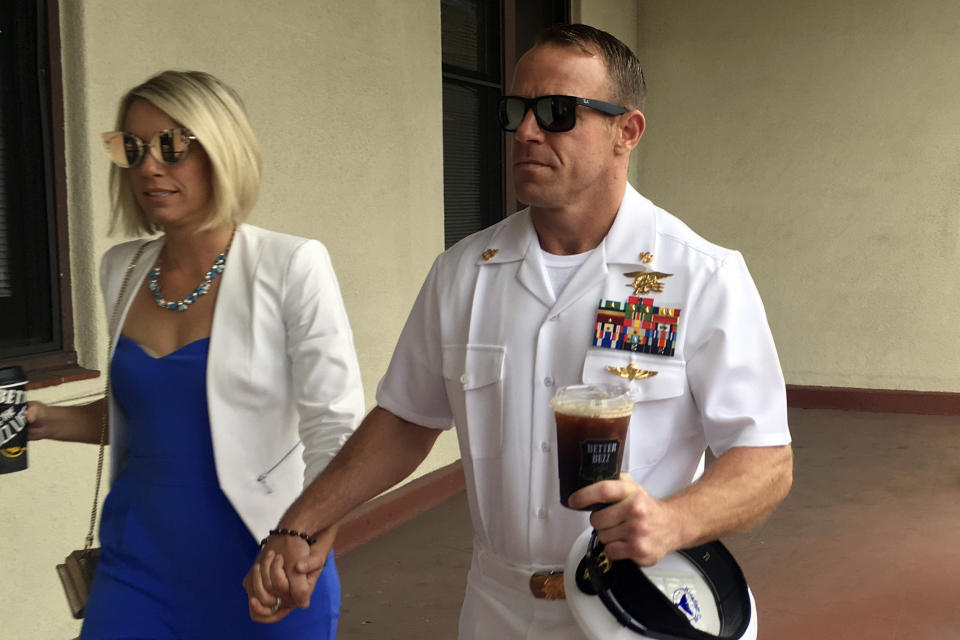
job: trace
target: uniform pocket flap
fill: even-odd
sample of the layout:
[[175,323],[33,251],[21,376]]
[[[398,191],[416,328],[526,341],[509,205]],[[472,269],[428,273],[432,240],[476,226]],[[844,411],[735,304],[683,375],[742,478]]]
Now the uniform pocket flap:
[[505,351],[505,347],[494,345],[445,345],[443,349],[443,376],[448,380],[458,382],[464,390],[476,389],[500,381],[503,375],[503,366]]
[[609,349],[593,349],[587,352],[583,370],[583,382],[587,384],[619,382],[629,386],[633,402],[640,402],[673,398],[681,396],[686,388],[685,364],[677,360]]

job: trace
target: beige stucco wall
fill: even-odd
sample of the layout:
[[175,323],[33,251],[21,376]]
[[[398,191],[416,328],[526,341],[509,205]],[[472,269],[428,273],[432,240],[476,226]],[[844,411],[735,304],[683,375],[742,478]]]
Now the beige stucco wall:
[[583,0],[571,2],[571,22],[587,24],[611,33],[636,52],[638,44],[638,17],[640,0]]
[[646,0],[639,3],[639,55],[646,69],[649,87],[647,132],[636,155],[640,189],[713,241],[742,250],[764,299],[788,383],[960,392],[960,332],[957,328],[960,304],[955,293],[960,253],[960,89],[955,77],[960,64],[960,4],[941,0],[846,2],[819,0],[786,3],[755,0]]
[[[369,406],[412,301],[434,256],[442,249],[442,135],[440,65],[440,7],[434,0],[316,2],[312,0],[204,2],[181,0],[119,3],[108,0],[61,0],[67,127],[72,272],[78,348],[84,366],[103,367],[104,323],[96,271],[101,254],[120,238],[108,238],[107,162],[98,145],[98,133],[113,128],[117,99],[126,89],[165,67],[209,70],[234,86],[244,98],[262,145],[265,169],[262,199],[250,222],[278,230],[321,239],[331,252],[354,331]],[[0,584],[0,609],[9,612],[0,628],[2,639],[73,638],[80,626],[70,618],[53,566],[71,549],[81,544],[89,512],[96,450],[90,446],[40,442],[31,446],[29,471],[4,476],[0,486],[5,515],[0,520],[0,537],[6,549]],[[59,403],[89,402],[102,392],[102,381],[97,380],[32,391],[30,398]],[[453,433],[444,435],[419,474],[459,458]]]

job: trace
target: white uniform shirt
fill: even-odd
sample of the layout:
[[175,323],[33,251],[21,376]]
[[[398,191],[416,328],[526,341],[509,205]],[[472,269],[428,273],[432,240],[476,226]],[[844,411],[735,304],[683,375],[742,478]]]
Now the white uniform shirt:
[[[625,448],[623,467],[654,496],[665,497],[690,484],[701,474],[706,445],[718,455],[735,446],[765,446],[789,444],[784,382],[762,304],[740,254],[708,243],[671,215],[653,205],[629,185],[611,231],[556,298],[553,293],[528,211],[522,211],[464,240],[437,258],[420,292],[377,393],[378,404],[408,421],[434,428],[457,427],[472,520],[479,543],[510,563],[562,567],[573,541],[588,525],[588,514],[566,509],[559,504],[555,425],[550,401],[557,387],[568,384],[619,381],[606,367],[635,366],[658,375],[630,382],[637,400]],[[635,292],[625,272],[657,271],[673,275],[661,279],[663,291],[638,296],[664,315],[672,309],[677,323],[662,323],[660,337],[668,337],[674,325],[673,356],[594,346],[601,301],[627,302]],[[644,253],[653,254],[649,264],[641,260]]]

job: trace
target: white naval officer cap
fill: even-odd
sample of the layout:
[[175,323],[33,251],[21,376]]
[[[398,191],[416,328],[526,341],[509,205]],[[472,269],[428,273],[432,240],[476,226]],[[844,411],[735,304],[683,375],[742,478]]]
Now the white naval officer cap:
[[579,626],[590,640],[634,640],[641,637],[662,640],[757,640],[756,604],[739,565],[724,545],[717,541],[671,553],[651,567],[640,567],[630,560],[610,561],[603,552],[603,545],[589,527],[580,535],[571,548],[564,572],[566,599]]

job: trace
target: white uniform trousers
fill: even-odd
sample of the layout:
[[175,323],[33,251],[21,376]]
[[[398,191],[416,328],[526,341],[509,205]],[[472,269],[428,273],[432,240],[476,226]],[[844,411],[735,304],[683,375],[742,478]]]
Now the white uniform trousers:
[[459,640],[586,640],[571,612],[566,601],[535,598],[530,589],[530,577],[534,572],[561,569],[556,567],[517,565],[506,561],[484,548],[475,540],[473,546],[473,557],[467,580],[466,594],[460,616]]
[[[508,562],[486,549],[475,538],[473,546],[473,560],[468,574],[466,593],[459,624],[459,640],[588,640],[581,630],[565,600],[549,600],[535,598],[530,589],[530,577],[535,572],[555,570],[559,567],[520,565]],[[757,608],[753,592],[748,589],[752,612],[750,624],[740,640],[756,640],[758,624]],[[609,636],[611,640],[636,638],[640,636],[617,624],[611,615],[609,622]]]

